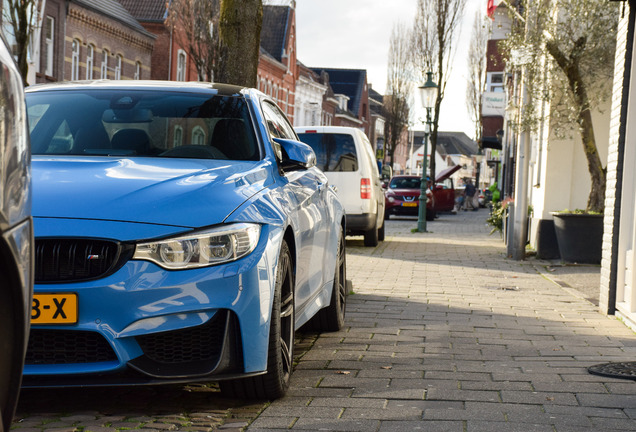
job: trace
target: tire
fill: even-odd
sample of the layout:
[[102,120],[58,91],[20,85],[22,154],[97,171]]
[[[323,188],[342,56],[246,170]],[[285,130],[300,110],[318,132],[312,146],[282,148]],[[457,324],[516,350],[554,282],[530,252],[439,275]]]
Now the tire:
[[426,220],[429,221],[434,221],[435,217],[435,212],[431,210],[427,209],[426,212]]
[[333,287],[329,306],[320,310],[311,320],[307,322],[303,328],[305,330],[321,332],[326,331],[331,332],[341,330],[344,326],[346,303],[347,290],[346,273],[346,259],[344,231],[340,229]]
[[379,242],[378,235],[377,220],[373,227],[369,230],[364,232],[364,245],[368,247],[376,247]]
[[293,366],[294,328],[295,313],[294,308],[294,281],[292,267],[291,254],[287,243],[283,240],[276,275],[276,283],[272,309],[268,347],[267,374],[235,380],[221,381],[219,385],[221,390],[226,396],[245,399],[276,399],[282,397],[288,389]]
[[385,223],[383,222],[381,227],[379,228],[378,233],[378,240],[382,242],[383,241],[385,240]]

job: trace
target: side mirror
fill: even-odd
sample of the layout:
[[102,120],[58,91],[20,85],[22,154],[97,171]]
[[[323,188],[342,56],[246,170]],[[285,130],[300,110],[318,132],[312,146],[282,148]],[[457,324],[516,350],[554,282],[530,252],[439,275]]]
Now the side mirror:
[[316,157],[312,148],[308,145],[299,141],[279,138],[272,139],[281,146],[283,155],[281,161],[283,170],[288,171],[302,169],[308,169],[316,165]]

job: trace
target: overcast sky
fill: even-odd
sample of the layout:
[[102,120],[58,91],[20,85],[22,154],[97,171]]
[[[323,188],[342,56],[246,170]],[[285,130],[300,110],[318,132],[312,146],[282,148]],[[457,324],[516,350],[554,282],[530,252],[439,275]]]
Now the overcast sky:
[[[409,26],[413,23],[417,0],[296,0],[297,49],[298,59],[308,67],[321,67],[367,69],[368,81],[377,92],[383,93],[386,86],[387,57],[391,32],[396,23],[401,22]],[[472,28],[475,12],[479,10],[485,14],[487,0],[467,0],[458,48],[452,73],[442,105],[440,127],[441,131],[462,131],[474,139],[474,127],[467,110],[465,101],[467,72],[465,59]],[[424,117],[420,113],[417,118]]]

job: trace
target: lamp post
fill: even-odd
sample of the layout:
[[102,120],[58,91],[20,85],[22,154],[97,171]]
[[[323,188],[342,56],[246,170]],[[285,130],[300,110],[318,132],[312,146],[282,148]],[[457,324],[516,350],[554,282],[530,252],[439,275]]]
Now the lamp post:
[[427,184],[427,174],[426,176],[427,166],[428,140],[431,129],[431,110],[435,105],[439,89],[438,85],[432,80],[433,72],[427,72],[427,80],[422,86],[418,87],[421,99],[422,105],[426,110],[426,118],[425,131],[424,148],[422,166],[422,174],[419,201],[417,232],[427,232],[426,225],[426,212],[427,198],[426,194]]

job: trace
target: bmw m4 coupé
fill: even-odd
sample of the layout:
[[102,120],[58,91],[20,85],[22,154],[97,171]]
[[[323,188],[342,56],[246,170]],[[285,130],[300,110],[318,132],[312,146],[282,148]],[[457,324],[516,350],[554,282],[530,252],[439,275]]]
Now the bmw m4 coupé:
[[256,90],[225,85],[131,81],[103,81],[31,86],[26,93],[32,144],[35,283],[30,337],[23,382],[24,387],[173,383],[219,380],[222,391],[236,397],[275,398],[285,394],[292,369],[294,332],[303,325],[328,332],[342,328],[345,319],[345,276],[344,210],[323,173],[315,167],[315,156],[311,148],[300,142],[285,115],[270,98]]

